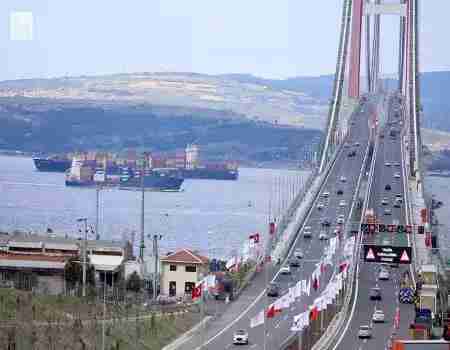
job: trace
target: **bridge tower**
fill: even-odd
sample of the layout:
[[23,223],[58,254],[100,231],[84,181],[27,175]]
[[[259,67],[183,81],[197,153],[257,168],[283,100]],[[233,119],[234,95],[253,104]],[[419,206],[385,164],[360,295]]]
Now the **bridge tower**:
[[[332,101],[330,107],[326,135],[322,144],[320,170],[323,171],[337,146],[337,140],[339,119],[342,118],[340,109],[342,102],[342,98],[345,93],[349,100],[357,101],[360,97],[361,91],[361,67],[364,62],[365,67],[366,91],[373,94],[377,93],[380,85],[380,46],[381,16],[390,15],[398,16],[400,25],[399,36],[398,71],[398,91],[404,100],[405,114],[407,122],[410,175],[414,177],[420,177],[420,152],[421,148],[420,125],[419,78],[418,45],[418,0],[344,0],[339,48]],[[362,63],[363,42],[365,50],[365,59]],[[348,65],[348,74],[346,77],[346,69]],[[347,77],[347,84],[343,83]]]

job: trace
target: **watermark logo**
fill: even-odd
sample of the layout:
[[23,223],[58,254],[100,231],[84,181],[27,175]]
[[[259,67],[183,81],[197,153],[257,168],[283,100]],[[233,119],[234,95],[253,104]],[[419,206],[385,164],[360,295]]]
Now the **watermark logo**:
[[15,41],[29,41],[33,40],[33,13],[28,11],[15,11],[10,13],[10,40]]

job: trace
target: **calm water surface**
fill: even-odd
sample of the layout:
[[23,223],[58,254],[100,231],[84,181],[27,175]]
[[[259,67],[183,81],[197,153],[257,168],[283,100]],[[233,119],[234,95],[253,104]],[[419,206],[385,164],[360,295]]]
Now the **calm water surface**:
[[[279,198],[287,198],[306,176],[307,172],[281,170],[241,168],[239,181],[195,180],[186,180],[183,185],[183,191],[178,193],[146,192],[145,229],[146,234],[158,233],[164,235],[160,245],[163,251],[184,247],[197,249],[215,256],[229,256],[235,249],[239,249],[251,232],[265,232],[270,198],[272,211],[280,210],[282,203]],[[64,187],[64,173],[37,173],[30,158],[0,156],[0,229],[10,231],[17,229],[43,233],[49,226],[57,234],[78,237],[79,226],[75,220],[80,217],[87,217],[90,224],[94,227],[95,219],[95,190]],[[118,240],[132,238],[135,231],[135,245],[137,247],[140,229],[140,193],[113,189],[101,191],[100,232],[103,238]],[[147,247],[152,246],[149,240]]]

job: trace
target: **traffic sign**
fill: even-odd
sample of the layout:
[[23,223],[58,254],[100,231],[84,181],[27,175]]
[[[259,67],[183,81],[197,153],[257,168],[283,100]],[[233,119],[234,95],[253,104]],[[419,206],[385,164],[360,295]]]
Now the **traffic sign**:
[[368,244],[363,245],[364,251],[364,260],[367,262],[388,263],[405,264],[410,264],[412,259],[412,252],[411,247],[405,246],[376,245]]
[[374,253],[372,249],[369,249],[367,254],[366,256],[366,260],[374,260],[375,258]]
[[425,234],[425,227],[422,225],[411,225],[389,224],[375,223],[373,224],[361,224],[361,231],[366,234],[369,233],[383,232],[398,233],[405,233],[410,234],[415,232],[415,228],[417,228],[417,234]]

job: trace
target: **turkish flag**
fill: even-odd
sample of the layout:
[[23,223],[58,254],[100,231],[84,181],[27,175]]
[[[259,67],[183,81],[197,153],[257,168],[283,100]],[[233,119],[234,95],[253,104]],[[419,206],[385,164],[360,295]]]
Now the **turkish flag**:
[[201,297],[202,290],[202,286],[200,283],[200,285],[193,288],[192,291],[192,295],[191,293],[192,299],[195,299]]
[[317,291],[317,290],[319,287],[319,282],[317,278],[318,277],[314,277],[313,283],[312,286],[315,291]]
[[318,318],[319,312],[317,307],[315,305],[310,312],[309,316],[311,321],[317,320]]
[[342,272],[346,270],[348,266],[348,263],[346,262],[344,262],[340,264],[339,267],[339,272]]
[[276,316],[278,314],[276,313],[281,313],[282,310],[280,309],[276,309],[274,304],[272,304],[268,309],[266,315],[267,318],[272,318]]

